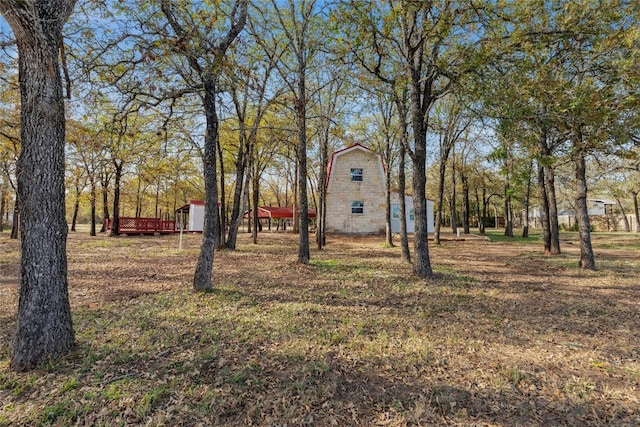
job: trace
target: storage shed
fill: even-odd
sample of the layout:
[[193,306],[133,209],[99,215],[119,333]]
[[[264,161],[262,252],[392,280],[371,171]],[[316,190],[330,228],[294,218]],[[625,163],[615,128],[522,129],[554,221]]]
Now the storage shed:
[[204,201],[196,200],[192,200],[188,203],[175,210],[176,226],[176,230],[184,229],[184,231],[195,232],[202,232],[203,230],[205,211],[205,205]]

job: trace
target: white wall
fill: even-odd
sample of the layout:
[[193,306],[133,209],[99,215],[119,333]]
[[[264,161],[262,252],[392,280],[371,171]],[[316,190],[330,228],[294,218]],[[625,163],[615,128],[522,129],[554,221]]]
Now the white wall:
[[[391,231],[394,233],[400,233],[400,210],[399,197],[398,193],[392,193],[391,198]],[[413,200],[411,196],[405,195],[406,223],[407,229],[407,233],[414,233],[415,229],[415,214]]]
[[427,224],[428,222],[427,228],[428,226],[427,232],[429,233],[433,233],[434,231],[434,226],[435,222],[434,217],[434,206],[435,202],[431,200],[427,199]]
[[188,231],[203,231],[205,205],[195,204],[191,203],[189,209],[189,224]]
[[[393,233],[400,233],[400,209],[398,193],[392,193],[391,198],[391,229]],[[405,195],[406,220],[407,228],[407,233],[415,233],[415,213],[413,199],[411,195]],[[434,201],[427,199],[427,233],[434,233]]]

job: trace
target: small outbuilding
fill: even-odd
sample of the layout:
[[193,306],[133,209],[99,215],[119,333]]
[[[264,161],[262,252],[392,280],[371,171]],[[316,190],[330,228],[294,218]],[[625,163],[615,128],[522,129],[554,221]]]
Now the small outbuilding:
[[188,203],[175,210],[176,226],[176,230],[180,230],[192,232],[203,232],[205,209],[205,205],[204,201],[196,200],[192,200]]

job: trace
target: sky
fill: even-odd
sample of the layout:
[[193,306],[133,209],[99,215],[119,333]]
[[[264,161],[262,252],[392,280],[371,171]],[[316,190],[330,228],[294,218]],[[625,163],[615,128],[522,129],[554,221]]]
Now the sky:
[[2,15],[0,15],[0,40],[3,40],[8,37],[12,37],[12,31],[9,25]]
[[11,48],[3,48],[5,45],[13,39],[13,33],[9,25],[2,15],[0,15],[0,62],[7,62],[7,56],[15,57],[15,49]]

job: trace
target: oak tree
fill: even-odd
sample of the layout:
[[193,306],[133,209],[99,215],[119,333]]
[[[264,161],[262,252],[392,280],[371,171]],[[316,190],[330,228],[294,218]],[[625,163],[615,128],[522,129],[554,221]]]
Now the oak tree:
[[21,150],[17,165],[18,201],[21,217],[21,278],[17,325],[11,356],[11,368],[20,371],[31,369],[47,359],[68,352],[75,344],[68,293],[66,248],[67,226],[65,218],[64,186],[65,154],[65,115],[59,57],[63,26],[74,8],[75,0],[42,1],[38,0],[0,0],[0,12],[12,28],[18,49],[21,102]]

